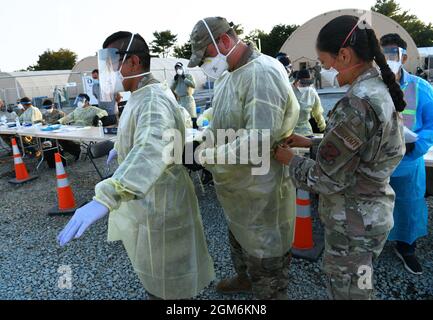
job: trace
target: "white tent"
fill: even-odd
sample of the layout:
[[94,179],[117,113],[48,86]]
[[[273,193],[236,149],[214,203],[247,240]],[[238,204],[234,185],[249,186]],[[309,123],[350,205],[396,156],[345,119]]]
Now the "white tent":
[[0,72],[0,98],[4,100],[6,104],[13,104],[20,98],[26,96],[30,98],[40,97],[44,97],[44,96],[52,98],[55,89],[61,87],[66,87],[71,73],[68,69],[61,71],[39,71],[17,72],[8,73]]
[[427,73],[428,77],[429,80],[433,79],[433,47],[420,47],[422,48],[418,48],[419,53],[421,57],[422,63],[423,61],[421,68]]

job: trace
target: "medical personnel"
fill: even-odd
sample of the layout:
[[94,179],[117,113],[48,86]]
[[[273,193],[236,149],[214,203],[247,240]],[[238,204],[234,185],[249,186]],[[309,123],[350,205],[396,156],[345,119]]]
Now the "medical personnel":
[[313,130],[309,120],[313,117],[316,122],[318,127],[322,133],[326,127],[326,122],[322,112],[324,112],[319,95],[314,87],[312,87],[312,81],[310,73],[307,69],[302,69],[297,74],[296,79],[292,85],[300,106],[300,111],[299,118],[294,133],[302,136],[311,137],[313,136]]
[[[109,96],[114,92],[130,91],[132,94],[121,117],[114,152],[117,158],[119,166],[112,178],[103,181],[96,186],[94,200],[78,210],[59,236],[58,240],[62,246],[74,239],[80,238],[85,230],[98,220],[109,214],[108,241],[122,240],[134,269],[151,299],[185,299],[193,297],[200,293],[215,278],[213,262],[208,252],[201,218],[193,184],[183,164],[168,164],[164,159],[164,152],[172,143],[162,136],[175,129],[184,137],[185,127],[175,98],[167,85],[159,83],[150,72],[150,56],[148,47],[141,35],[128,32],[118,32],[107,38],[98,54],[101,78],[112,78],[114,86],[104,86],[105,81],[101,82],[101,87]],[[111,57],[110,61],[117,61],[112,67],[104,65],[103,57]],[[101,70],[106,70],[107,75],[103,75]]]
[[175,66],[176,75],[175,75],[173,83],[171,87],[172,90],[175,94],[179,104],[183,107],[189,112],[195,128],[196,128],[197,114],[195,101],[193,97],[194,90],[196,86],[194,77],[190,74],[185,73],[184,65],[179,61]]
[[[323,140],[313,140],[297,135],[289,138],[287,142],[288,146],[281,146],[276,153],[276,159],[288,166],[290,176],[297,188],[320,194],[319,215],[325,227],[325,250],[322,264],[327,277],[327,286],[330,299],[347,300],[365,300],[374,298],[373,262],[381,253],[393,224],[392,212],[394,207],[395,193],[389,184],[390,176],[404,156],[404,141],[402,121],[399,113],[405,109],[403,93],[395,80],[395,76],[388,66],[375,33],[366,21],[354,16],[341,16],[332,20],[322,28],[318,36],[316,45],[319,58],[324,68],[335,69],[338,74],[337,79],[341,86],[351,84],[348,91],[332,110]],[[316,160],[296,156],[290,147],[311,147],[314,155],[318,149]],[[373,61],[380,67],[381,75],[373,65]]]
[[58,123],[58,122],[61,118],[65,117],[65,113],[63,111],[56,109],[52,100],[46,99],[43,103],[43,117],[44,123],[50,125]]
[[407,107],[402,113],[405,127],[417,135],[416,141],[406,141],[406,153],[403,160],[391,178],[391,184],[396,194],[396,202],[394,212],[394,227],[390,233],[389,240],[396,241],[395,252],[402,261],[406,270],[413,274],[420,275],[423,271],[415,252],[418,239],[428,234],[428,211],[425,199],[426,185],[426,176],[424,156],[433,145],[433,88],[428,82],[416,76],[410,74],[403,68],[408,59],[406,42],[397,34],[387,34],[380,39],[388,63],[395,74],[403,92]]
[[101,119],[108,116],[107,111],[94,106],[90,105],[90,97],[86,94],[79,94],[77,101],[77,108],[72,112],[59,120],[59,124],[70,124],[78,126],[90,126],[95,125],[95,117]]
[[[270,157],[271,147],[291,135],[298,118],[299,106],[290,84],[287,80],[287,72],[276,59],[262,54],[240,40],[225,18],[211,17],[198,21],[191,34],[192,54],[188,67],[200,66],[209,77],[215,79],[213,106],[213,118],[208,129],[216,137],[220,131],[245,129],[234,141],[220,141],[216,144],[198,152],[200,160],[213,175],[218,198],[223,207],[229,228],[229,239],[236,276],[219,282],[216,289],[223,294],[230,294],[238,292],[251,292],[259,299],[287,299],[288,280],[288,272],[295,214],[295,190],[290,180],[284,180],[283,166]],[[249,142],[257,141],[253,135],[258,132],[258,140],[262,145],[269,141],[269,149],[259,149],[269,167],[260,174],[254,174],[254,168],[258,166],[251,158],[243,159],[239,156],[234,164],[217,163],[219,159],[238,154],[244,150],[248,150]]]
[[27,97],[23,97],[25,98],[20,99],[20,103],[24,108],[25,109],[24,113],[19,116],[19,119],[21,123],[31,123],[33,124],[42,122],[43,118],[41,111],[37,108],[33,106],[31,100]]

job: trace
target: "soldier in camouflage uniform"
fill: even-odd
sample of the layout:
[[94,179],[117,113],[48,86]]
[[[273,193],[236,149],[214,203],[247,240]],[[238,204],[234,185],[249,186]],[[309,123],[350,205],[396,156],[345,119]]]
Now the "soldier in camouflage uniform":
[[[328,277],[328,290],[331,299],[371,299],[373,291],[372,279],[373,261],[381,253],[389,233],[393,226],[393,211],[395,194],[389,184],[390,176],[401,160],[405,152],[402,120],[397,110],[404,106],[404,101],[390,80],[386,85],[368,58],[373,56],[377,64],[383,69],[381,77],[392,80],[382,53],[377,48],[377,39],[373,30],[357,28],[357,18],[348,16],[337,18],[334,27],[325,26],[325,31],[330,31],[337,27],[356,33],[358,41],[365,40],[372,52],[365,58],[354,49],[343,53],[360,55],[359,60],[350,76],[340,71],[339,79],[351,86],[344,98],[337,103],[332,112],[322,141],[314,139],[303,146],[311,146],[313,154],[317,150],[316,161],[297,156],[286,146],[281,146],[276,153],[276,159],[288,165],[288,175],[298,188],[320,194],[319,215],[325,227],[325,250],[323,262],[324,270]],[[288,139],[287,144],[293,147],[299,144],[301,137],[294,136]],[[351,81],[346,80],[358,72]]]
[[58,123],[58,122],[61,118],[65,117],[65,113],[64,112],[54,108],[54,103],[50,100],[45,100],[43,104],[44,111],[43,114],[43,119],[44,123],[50,125]]
[[[243,292],[252,292],[257,299],[265,300],[276,299],[288,299],[287,292],[289,284],[288,273],[295,215],[295,190],[291,181],[284,178],[284,167],[272,158],[267,171],[260,175],[252,175],[254,166],[251,156],[244,165],[239,162],[241,150],[245,150],[253,139],[252,130],[269,130],[269,147],[259,148],[259,153],[270,156],[270,146],[277,145],[291,135],[298,119],[299,105],[287,78],[287,73],[283,66],[275,59],[257,52],[252,46],[240,41],[226,19],[219,17],[209,17],[198,22],[191,33],[192,55],[189,68],[199,66],[211,77],[216,78],[213,102],[213,118],[208,130],[216,137],[221,130],[245,130],[245,135],[234,140],[211,145],[201,151],[201,157],[205,154],[214,161],[207,162],[205,166],[213,175],[216,192],[223,208],[229,229],[229,238],[233,263],[236,274],[234,278],[224,279],[217,284],[216,289],[220,294],[229,294]],[[229,57],[225,69],[221,63],[214,65],[210,62],[217,56],[219,52]],[[229,154],[237,155],[236,164],[222,164],[215,161],[222,156],[226,160]],[[265,139],[261,132],[260,139],[263,143]]]

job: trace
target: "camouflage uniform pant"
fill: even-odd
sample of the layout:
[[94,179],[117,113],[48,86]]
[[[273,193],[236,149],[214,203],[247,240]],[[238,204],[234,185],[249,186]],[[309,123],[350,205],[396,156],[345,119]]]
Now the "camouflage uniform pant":
[[248,254],[241,246],[229,230],[229,239],[231,251],[231,255],[234,267],[238,275],[247,277],[251,280],[253,293],[258,300],[288,300],[287,292],[289,281],[288,276],[291,257],[290,253],[286,254],[285,256],[273,258],[262,259],[254,257]]
[[325,251],[323,261],[323,268],[328,277],[328,281],[327,285],[329,298],[337,300],[370,300],[374,298],[373,289],[373,260],[379,256],[384,246],[388,236],[388,232],[380,235],[351,237],[344,233],[325,227]]

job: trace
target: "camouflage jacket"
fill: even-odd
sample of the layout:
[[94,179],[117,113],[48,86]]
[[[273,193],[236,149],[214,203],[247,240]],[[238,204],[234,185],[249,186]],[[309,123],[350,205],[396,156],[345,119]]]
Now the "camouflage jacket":
[[46,124],[50,125],[52,124],[56,124],[61,118],[65,117],[65,113],[62,111],[55,109],[50,113],[47,112],[43,114],[43,119],[45,123]]
[[378,234],[389,231],[393,225],[393,210],[395,195],[389,184],[390,176],[403,157],[405,149],[402,120],[395,108],[387,87],[383,82],[375,68],[370,68],[352,84],[345,97],[338,102],[331,113],[324,138],[318,146],[318,152],[316,161],[296,156],[289,165],[289,174],[298,188],[320,194],[320,212],[322,220],[328,228],[337,228],[340,232],[354,236]]

